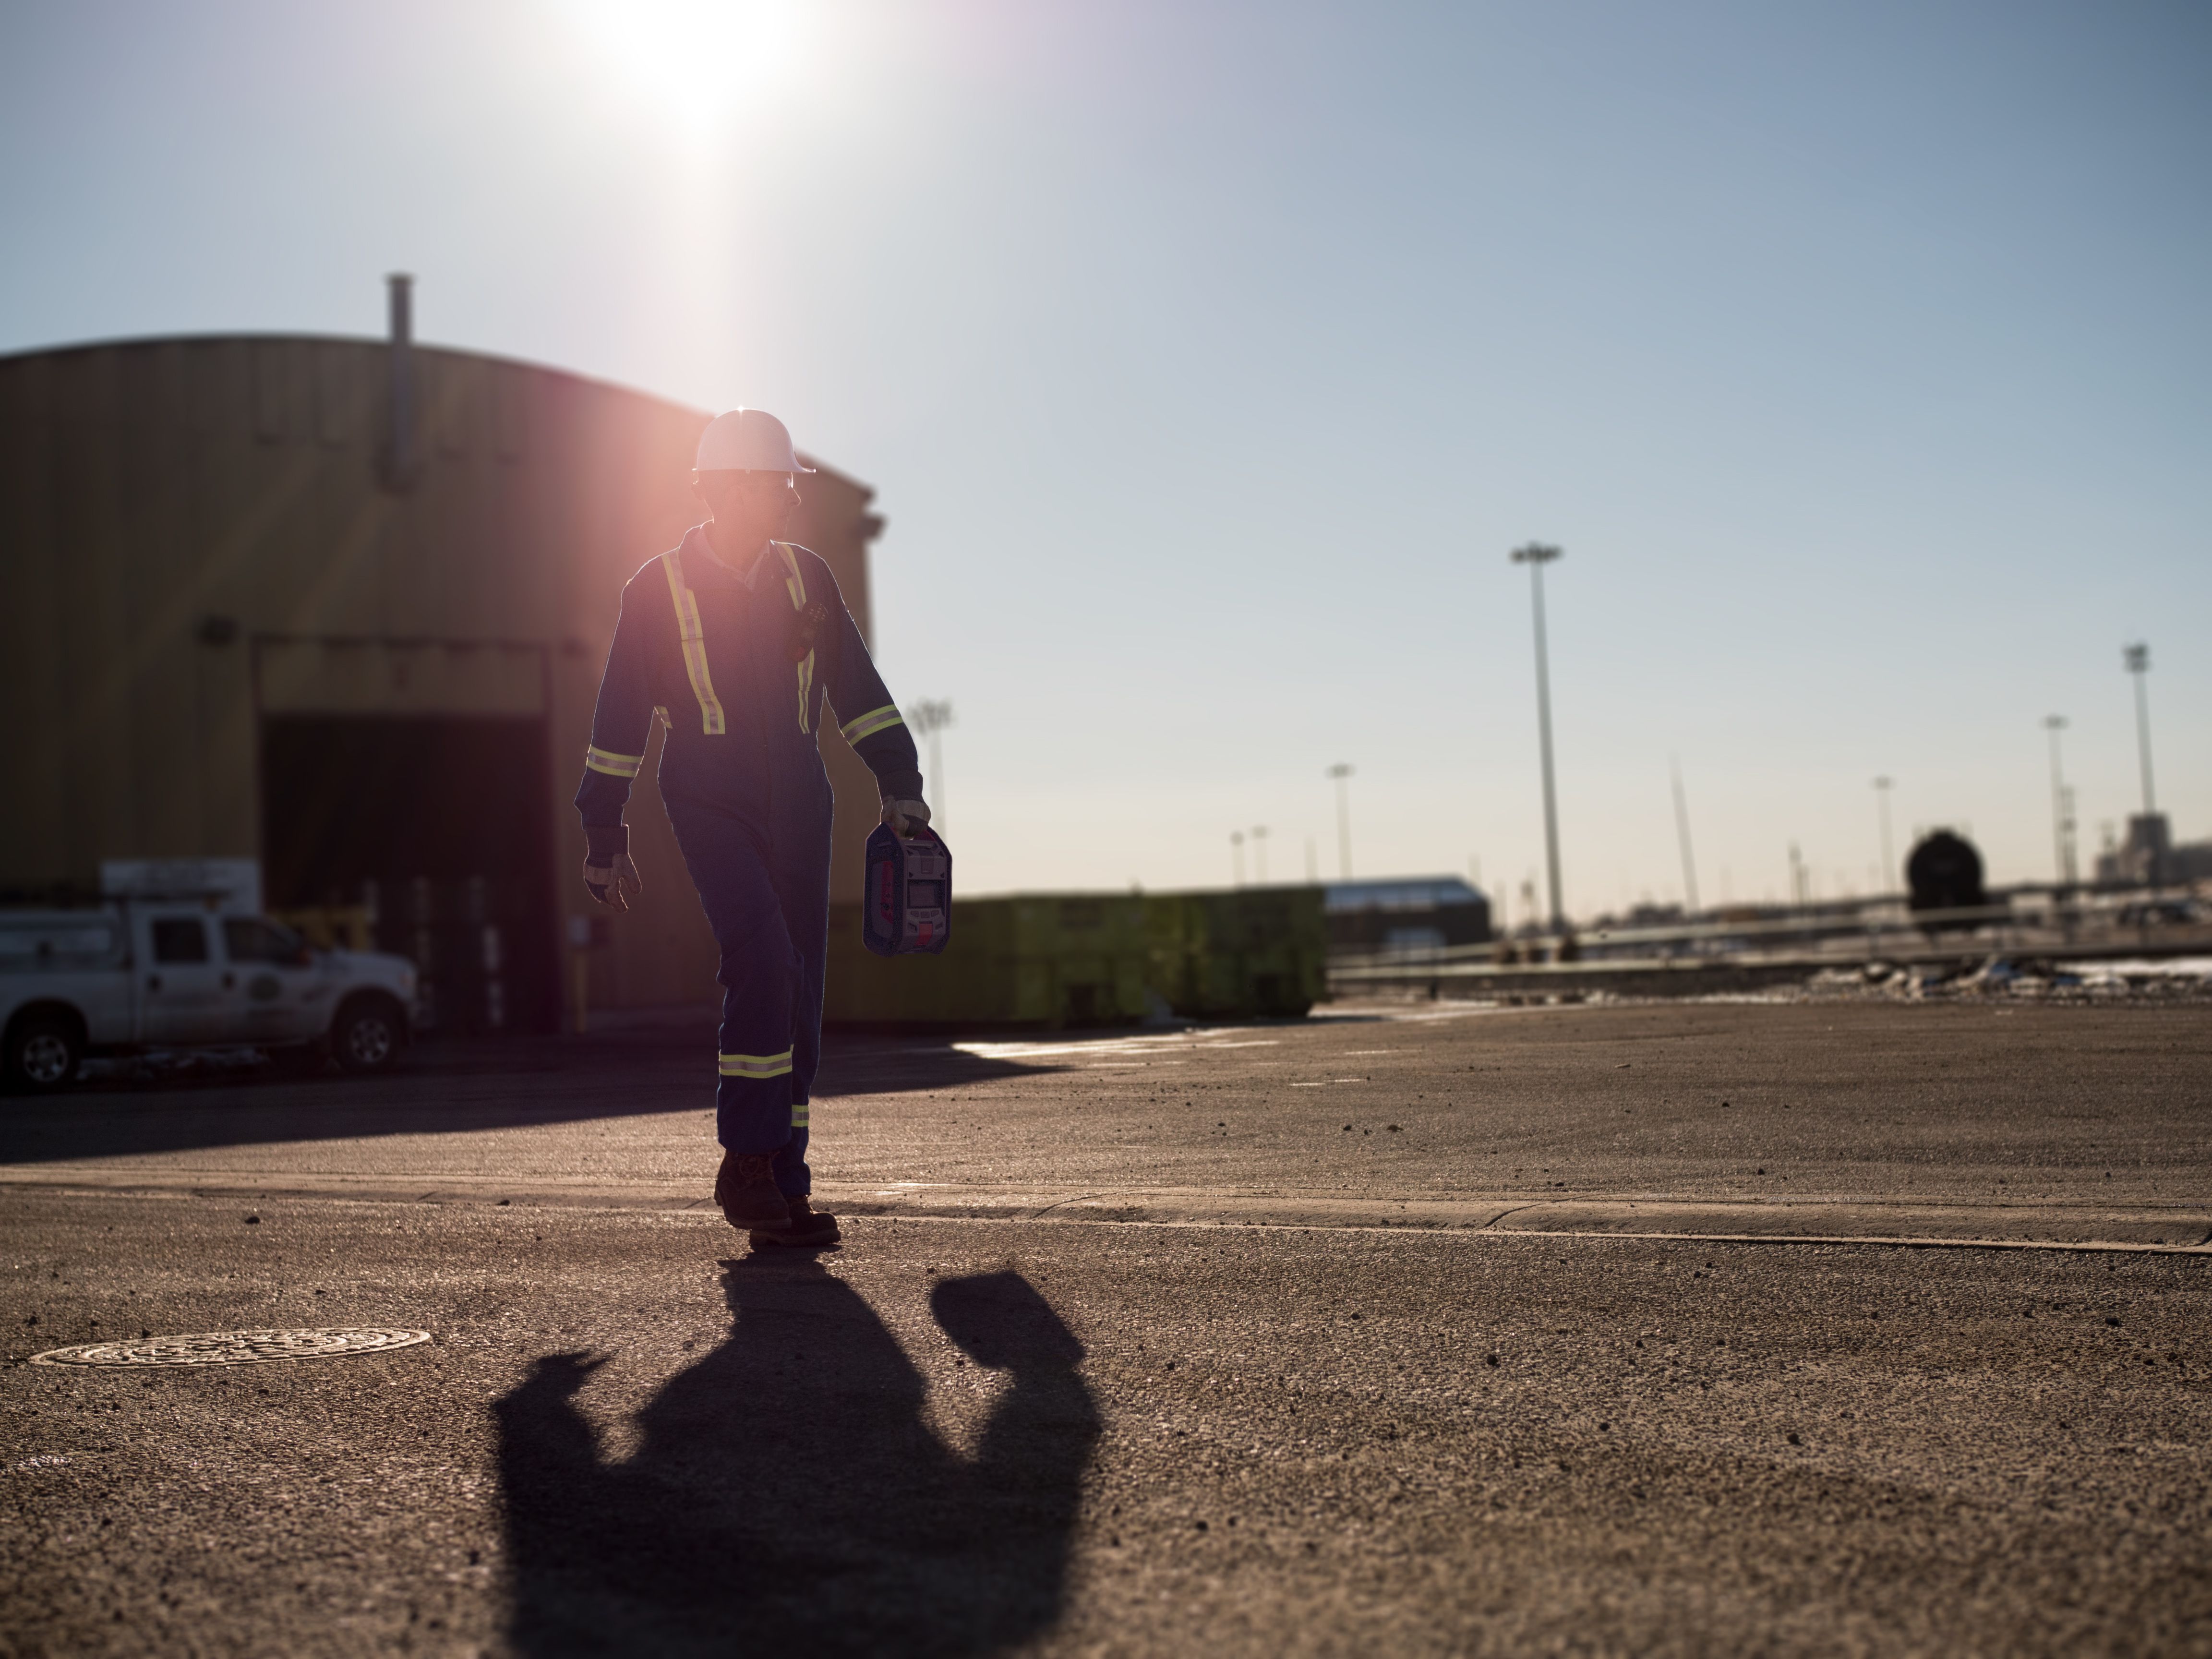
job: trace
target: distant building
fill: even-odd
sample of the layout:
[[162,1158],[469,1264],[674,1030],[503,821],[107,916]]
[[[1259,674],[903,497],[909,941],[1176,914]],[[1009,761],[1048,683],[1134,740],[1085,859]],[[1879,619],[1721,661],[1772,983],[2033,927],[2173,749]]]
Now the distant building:
[[2185,884],[2212,878],[2212,841],[2179,845],[2172,843],[2169,821],[2164,813],[2135,814],[2129,818],[2127,837],[2119,846],[2099,854],[2095,862],[2095,880],[2100,884]]
[[1447,946],[1486,943],[1492,936],[1489,902],[1485,895],[1459,877],[1436,877],[1331,884],[1325,888],[1324,906],[1332,951],[1365,953],[1419,953]]
[[[392,340],[261,337],[143,339],[0,357],[0,682],[16,784],[0,820],[0,886],[94,881],[103,860],[185,857],[258,858],[270,908],[416,957],[447,1028],[551,1030],[576,1008],[709,1000],[718,955],[656,796],[657,731],[629,816],[647,885],[638,908],[617,916],[591,906],[575,875],[585,849],[570,802],[624,580],[703,515],[687,484],[703,411],[549,368]],[[869,629],[867,545],[881,529],[867,488],[827,468],[807,478],[794,537],[827,559],[864,634]],[[831,729],[821,739],[837,800],[834,895],[857,900],[864,837],[878,819],[874,780]]]

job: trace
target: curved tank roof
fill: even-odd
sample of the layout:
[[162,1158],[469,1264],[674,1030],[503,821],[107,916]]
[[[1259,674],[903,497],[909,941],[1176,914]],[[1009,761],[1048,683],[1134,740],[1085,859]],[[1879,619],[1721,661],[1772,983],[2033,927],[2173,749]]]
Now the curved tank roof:
[[[9,708],[19,773],[48,781],[23,810],[0,816],[0,879],[47,880],[84,875],[103,857],[256,855],[277,794],[260,762],[270,721],[291,718],[524,719],[543,729],[550,767],[564,771],[584,750],[598,674],[629,577],[702,517],[690,470],[706,411],[564,370],[446,347],[410,345],[400,377],[384,339],[276,333],[139,337],[50,347],[0,356],[0,529],[10,602],[0,609],[0,699]],[[855,620],[868,632],[867,546],[882,527],[867,488],[828,467],[807,479],[793,536],[826,558]],[[841,836],[860,836],[873,821],[872,779],[833,744],[832,779],[864,806],[839,814]],[[624,981],[641,999],[659,973],[641,957]],[[858,879],[858,840],[837,860]]]
[[[167,335],[122,336],[101,339],[66,342],[0,352],[0,370],[17,363],[111,351],[132,352],[166,347],[252,347],[256,346],[329,347],[381,351],[391,344],[384,337],[288,331],[209,331]],[[560,367],[501,354],[416,340],[410,343],[410,351],[419,357],[463,360],[495,368],[547,377],[605,395],[634,398],[703,422],[715,412],[617,381]],[[809,465],[852,482],[852,475],[823,462],[818,455],[801,447],[801,458]]]

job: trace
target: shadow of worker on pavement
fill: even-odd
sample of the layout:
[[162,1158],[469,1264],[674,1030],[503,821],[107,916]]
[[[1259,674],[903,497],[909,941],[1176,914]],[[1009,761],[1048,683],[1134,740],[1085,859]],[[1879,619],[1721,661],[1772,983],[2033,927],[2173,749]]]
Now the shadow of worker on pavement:
[[719,1348],[670,1382],[641,1415],[641,1447],[628,1462],[606,1463],[573,1397],[599,1362],[580,1354],[548,1355],[496,1407],[515,1605],[511,1634],[526,1655],[601,1653],[970,1655],[988,1653],[1042,1632],[1060,1616],[1081,1480],[1100,1429],[1097,1404],[1076,1370],[1083,1348],[1029,1282],[1012,1272],[941,1282],[931,1298],[939,1325],[977,1364],[1011,1371],[971,1462],[951,1451],[923,1424],[923,1378],[866,1301],[811,1260],[756,1256],[726,1264],[725,1285],[735,1324]]

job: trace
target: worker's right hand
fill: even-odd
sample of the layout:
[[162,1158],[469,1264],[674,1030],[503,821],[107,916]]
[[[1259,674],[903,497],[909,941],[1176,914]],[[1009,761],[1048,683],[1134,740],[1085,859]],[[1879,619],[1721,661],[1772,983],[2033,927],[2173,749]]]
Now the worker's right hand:
[[583,880],[591,896],[596,902],[624,911],[630,908],[629,901],[641,892],[642,882],[634,861],[627,853],[614,854],[609,863],[597,866],[587,858],[582,868]]
[[931,816],[929,808],[921,800],[897,799],[883,802],[882,820],[901,839],[911,839],[916,832],[928,824]]

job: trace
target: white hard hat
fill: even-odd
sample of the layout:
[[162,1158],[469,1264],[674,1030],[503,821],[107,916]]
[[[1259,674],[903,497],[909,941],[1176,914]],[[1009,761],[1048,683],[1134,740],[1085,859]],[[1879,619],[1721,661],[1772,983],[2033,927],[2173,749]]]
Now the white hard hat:
[[781,420],[760,409],[738,409],[717,416],[707,425],[699,441],[695,464],[696,471],[753,471],[798,473],[814,471],[799,462],[788,430]]

